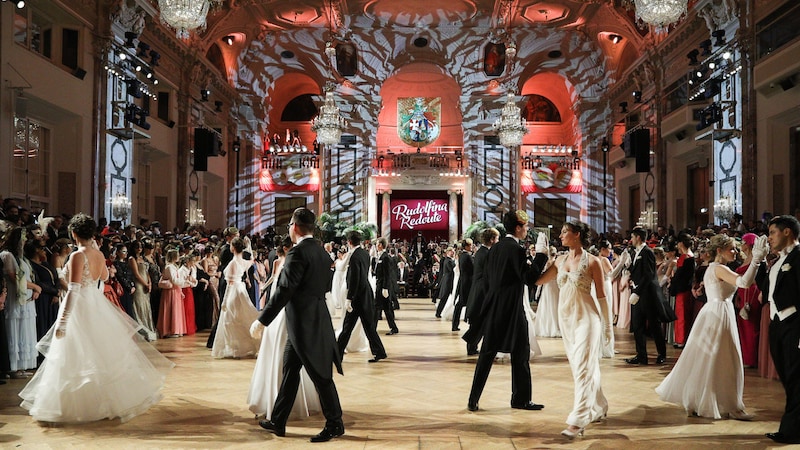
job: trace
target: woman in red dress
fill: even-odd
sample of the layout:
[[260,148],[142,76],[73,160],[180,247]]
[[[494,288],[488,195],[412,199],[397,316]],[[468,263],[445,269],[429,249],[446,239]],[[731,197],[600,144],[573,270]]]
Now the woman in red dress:
[[181,266],[179,270],[180,276],[184,282],[182,286],[184,313],[186,324],[186,334],[191,335],[195,334],[197,329],[196,325],[195,310],[195,305],[193,289],[198,284],[197,277],[197,270],[196,265],[197,257],[194,252],[191,252],[183,258]]
[[685,233],[681,233],[678,237],[677,248],[679,255],[676,265],[676,268],[670,281],[669,290],[670,295],[675,296],[675,311],[677,319],[674,323],[674,346],[677,348],[683,348],[689,333],[689,330],[693,315],[692,281],[695,270],[695,257],[692,251],[693,240],[691,236]]
[[[738,312],[736,319],[737,323],[741,346],[743,363],[745,367],[756,367],[758,363],[758,356],[761,319],[761,293],[757,286],[754,284],[745,289],[739,288],[735,306]],[[744,274],[751,262],[752,256],[751,251],[757,236],[752,233],[747,233],[742,238],[741,248],[744,258],[743,264],[735,270],[739,274]]]

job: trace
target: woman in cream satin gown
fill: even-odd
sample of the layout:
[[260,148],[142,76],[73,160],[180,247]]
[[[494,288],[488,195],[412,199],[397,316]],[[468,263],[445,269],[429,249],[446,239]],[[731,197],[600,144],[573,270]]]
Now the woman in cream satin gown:
[[[589,254],[583,247],[588,244],[589,227],[585,224],[576,221],[566,223],[562,228],[560,236],[563,245],[569,248],[569,253],[558,258],[557,262],[536,282],[541,285],[556,276],[560,290],[559,301],[559,322],[566,353],[574,379],[574,398],[573,409],[566,421],[569,427],[560,433],[570,439],[583,434],[583,430],[589,423],[601,420],[607,415],[608,404],[601,387],[600,359],[604,342],[609,342],[613,333],[613,326],[608,320],[608,304],[605,298],[604,273],[598,258]],[[593,282],[597,287],[599,297],[596,301],[591,292]]]
[[[282,309],[274,321],[263,331],[257,358],[253,372],[247,400],[249,410],[255,414],[257,418],[271,418],[273,409],[283,377],[283,357],[288,335],[286,324],[285,309]],[[296,418],[305,417],[315,412],[321,411],[321,406],[312,381],[307,374],[306,370],[302,367],[299,390],[289,417]],[[278,258],[274,261],[272,274],[266,283],[272,285],[277,282],[283,267],[286,252],[292,246],[291,241],[285,241],[277,249]],[[270,289],[270,300],[276,290]]]
[[762,249],[753,248],[753,259],[747,271],[740,276],[728,268],[727,264],[735,259],[734,240],[726,235],[722,234],[713,237],[705,249],[713,259],[702,278],[708,302],[700,311],[687,339],[685,347],[673,369],[656,390],[662,400],[683,406],[689,414],[716,419],[727,417],[739,420],[752,420],[753,416],[745,412],[743,400],[744,372],[735,312],[732,301],[738,287],[745,288],[752,284],[759,265],[767,252],[765,240]]

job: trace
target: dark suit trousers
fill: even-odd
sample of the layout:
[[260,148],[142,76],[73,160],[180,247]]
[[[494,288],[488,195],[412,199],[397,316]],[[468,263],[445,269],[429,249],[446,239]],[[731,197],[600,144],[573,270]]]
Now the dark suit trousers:
[[666,356],[666,344],[662,327],[657,314],[656,306],[641,304],[646,299],[640,299],[639,303],[632,305],[632,318],[631,327],[634,334],[637,358],[647,361],[647,338],[646,333],[648,329],[655,342],[657,353],[660,356]]
[[[515,350],[511,354],[512,386],[512,391],[511,404],[516,405],[524,404],[530,401],[532,397],[531,376],[529,363],[530,357],[530,346],[527,335],[523,339],[519,339],[515,346]],[[498,351],[489,351],[482,348],[477,361],[471,390],[468,402],[477,404],[479,400],[486,383],[496,355]]]
[[437,306],[436,313],[436,317],[440,317],[443,311],[445,305],[449,296],[449,294],[445,296],[443,297],[445,298],[440,298]]
[[468,350],[478,350],[478,344],[482,337],[483,317],[476,313],[473,313],[469,321],[469,329],[462,335],[462,339],[466,342]]
[[390,329],[390,330],[397,331],[397,326],[395,320],[394,310],[390,298],[384,298],[379,295],[375,295],[375,322],[376,326],[381,310],[385,313],[387,323]]
[[[301,360],[291,342],[287,341],[284,352],[283,378],[273,410],[271,421],[280,426],[285,427],[292,409],[300,383],[300,370],[302,366]],[[319,395],[321,407],[326,421],[326,427],[343,426],[342,417],[342,412],[336,388],[332,378],[323,379],[311,371],[307,371]]]
[[463,306],[463,303],[459,297],[455,302],[453,315],[452,322],[452,330],[456,330],[459,326],[461,318],[461,314]]
[[346,313],[343,322],[342,330],[337,340],[337,343],[341,356],[344,357],[345,350],[357,321],[360,319],[367,338],[369,343],[370,349],[373,355],[385,357],[386,355],[385,349],[376,330],[376,325],[372,317],[366,317],[370,314],[365,313],[361,308],[354,307],[352,311]]
[[796,313],[782,321],[773,319],[770,324],[769,333],[770,349],[776,370],[784,387],[786,395],[785,409],[778,431],[793,438],[800,438],[800,350],[798,346],[800,342],[800,313]]

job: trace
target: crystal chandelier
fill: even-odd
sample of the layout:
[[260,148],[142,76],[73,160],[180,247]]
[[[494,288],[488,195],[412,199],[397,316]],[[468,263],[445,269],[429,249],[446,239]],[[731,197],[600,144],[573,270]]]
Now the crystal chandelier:
[[210,0],[158,0],[161,22],[175,29],[177,37],[181,39],[188,39],[190,31],[199,28],[204,28],[206,24],[206,18],[210,4]]
[[317,134],[317,143],[324,145],[335,145],[339,143],[343,129],[347,126],[347,122],[341,117],[339,109],[335,102],[333,91],[329,90],[326,94],[324,103],[320,108],[320,112],[312,121],[311,130]]
[[113,197],[108,200],[111,206],[111,212],[114,217],[123,221],[128,217],[131,211],[131,202],[127,196],[122,193],[118,193]]
[[528,133],[527,123],[521,116],[521,110],[515,103],[515,96],[511,91],[508,95],[506,103],[503,108],[500,118],[494,124],[492,128],[498,132],[501,145],[508,148],[521,146],[524,135]]
[[665,27],[679,20],[687,11],[687,0],[633,0],[637,19],[642,21],[647,24],[660,28]]

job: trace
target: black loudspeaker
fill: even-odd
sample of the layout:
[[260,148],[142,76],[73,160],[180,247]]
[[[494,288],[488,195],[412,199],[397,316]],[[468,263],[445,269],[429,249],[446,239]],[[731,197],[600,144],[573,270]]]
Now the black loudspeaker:
[[650,136],[649,129],[644,128],[636,130],[632,134],[631,143],[636,159],[636,173],[645,173],[650,171]]
[[194,136],[194,145],[195,153],[201,152],[205,157],[212,156],[218,156],[220,146],[218,136],[214,131],[203,128],[196,128]]
[[634,151],[632,147],[632,133],[627,133],[624,135],[622,147],[626,158],[631,158],[635,156]]
[[208,159],[206,154],[202,151],[195,148],[193,152],[193,169],[196,171],[208,171]]
[[79,67],[73,71],[73,75],[81,80],[83,80],[85,77],[87,73],[86,70],[83,69]]

